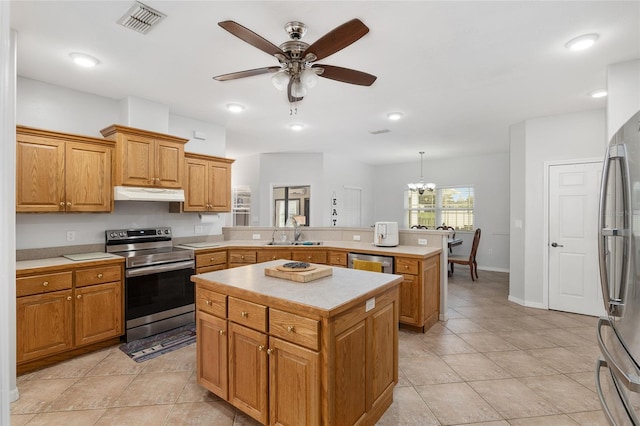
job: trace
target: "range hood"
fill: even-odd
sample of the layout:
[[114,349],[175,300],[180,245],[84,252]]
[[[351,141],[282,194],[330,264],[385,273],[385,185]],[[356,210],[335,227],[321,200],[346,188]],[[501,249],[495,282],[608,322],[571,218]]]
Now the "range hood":
[[114,186],[114,200],[145,201],[156,201],[181,202],[185,201],[184,190],[180,189],[148,188],[142,187]]

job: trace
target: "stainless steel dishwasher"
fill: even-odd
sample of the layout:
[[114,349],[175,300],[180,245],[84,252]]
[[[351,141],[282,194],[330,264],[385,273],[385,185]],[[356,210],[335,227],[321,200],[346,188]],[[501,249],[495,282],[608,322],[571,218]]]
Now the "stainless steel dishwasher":
[[375,255],[359,253],[353,253],[349,252],[348,255],[348,268],[353,269],[354,260],[361,260],[365,261],[378,262],[382,264],[382,272],[392,274],[394,269],[394,258],[391,256],[387,256]]

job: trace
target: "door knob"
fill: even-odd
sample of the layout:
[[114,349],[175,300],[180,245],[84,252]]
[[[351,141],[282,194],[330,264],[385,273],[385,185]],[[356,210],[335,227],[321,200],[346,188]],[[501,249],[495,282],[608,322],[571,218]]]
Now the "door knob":
[[550,244],[552,245],[551,246],[555,248],[556,247],[564,247],[564,245],[559,244],[555,242],[554,242]]

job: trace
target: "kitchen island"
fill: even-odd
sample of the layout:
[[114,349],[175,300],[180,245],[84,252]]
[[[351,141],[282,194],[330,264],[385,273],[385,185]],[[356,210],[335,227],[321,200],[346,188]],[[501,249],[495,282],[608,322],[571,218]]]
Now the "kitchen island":
[[398,380],[398,287],[403,279],[401,275],[385,274],[311,264],[317,268],[330,268],[332,275],[304,283],[264,275],[266,268],[274,268],[287,262],[283,259],[269,262],[195,275],[191,279],[196,285],[197,359],[197,382],[263,424],[320,425],[374,425],[393,401],[393,389]]

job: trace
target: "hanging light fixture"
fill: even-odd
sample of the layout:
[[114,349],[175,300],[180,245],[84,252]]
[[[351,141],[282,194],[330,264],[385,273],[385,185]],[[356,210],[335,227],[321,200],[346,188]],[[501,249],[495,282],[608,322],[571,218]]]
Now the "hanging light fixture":
[[418,183],[412,183],[406,184],[411,191],[418,192],[421,196],[425,191],[432,192],[436,189],[436,183],[425,183],[423,176],[423,158],[424,152],[422,151],[418,153],[420,153],[421,157],[421,170],[420,179]]

